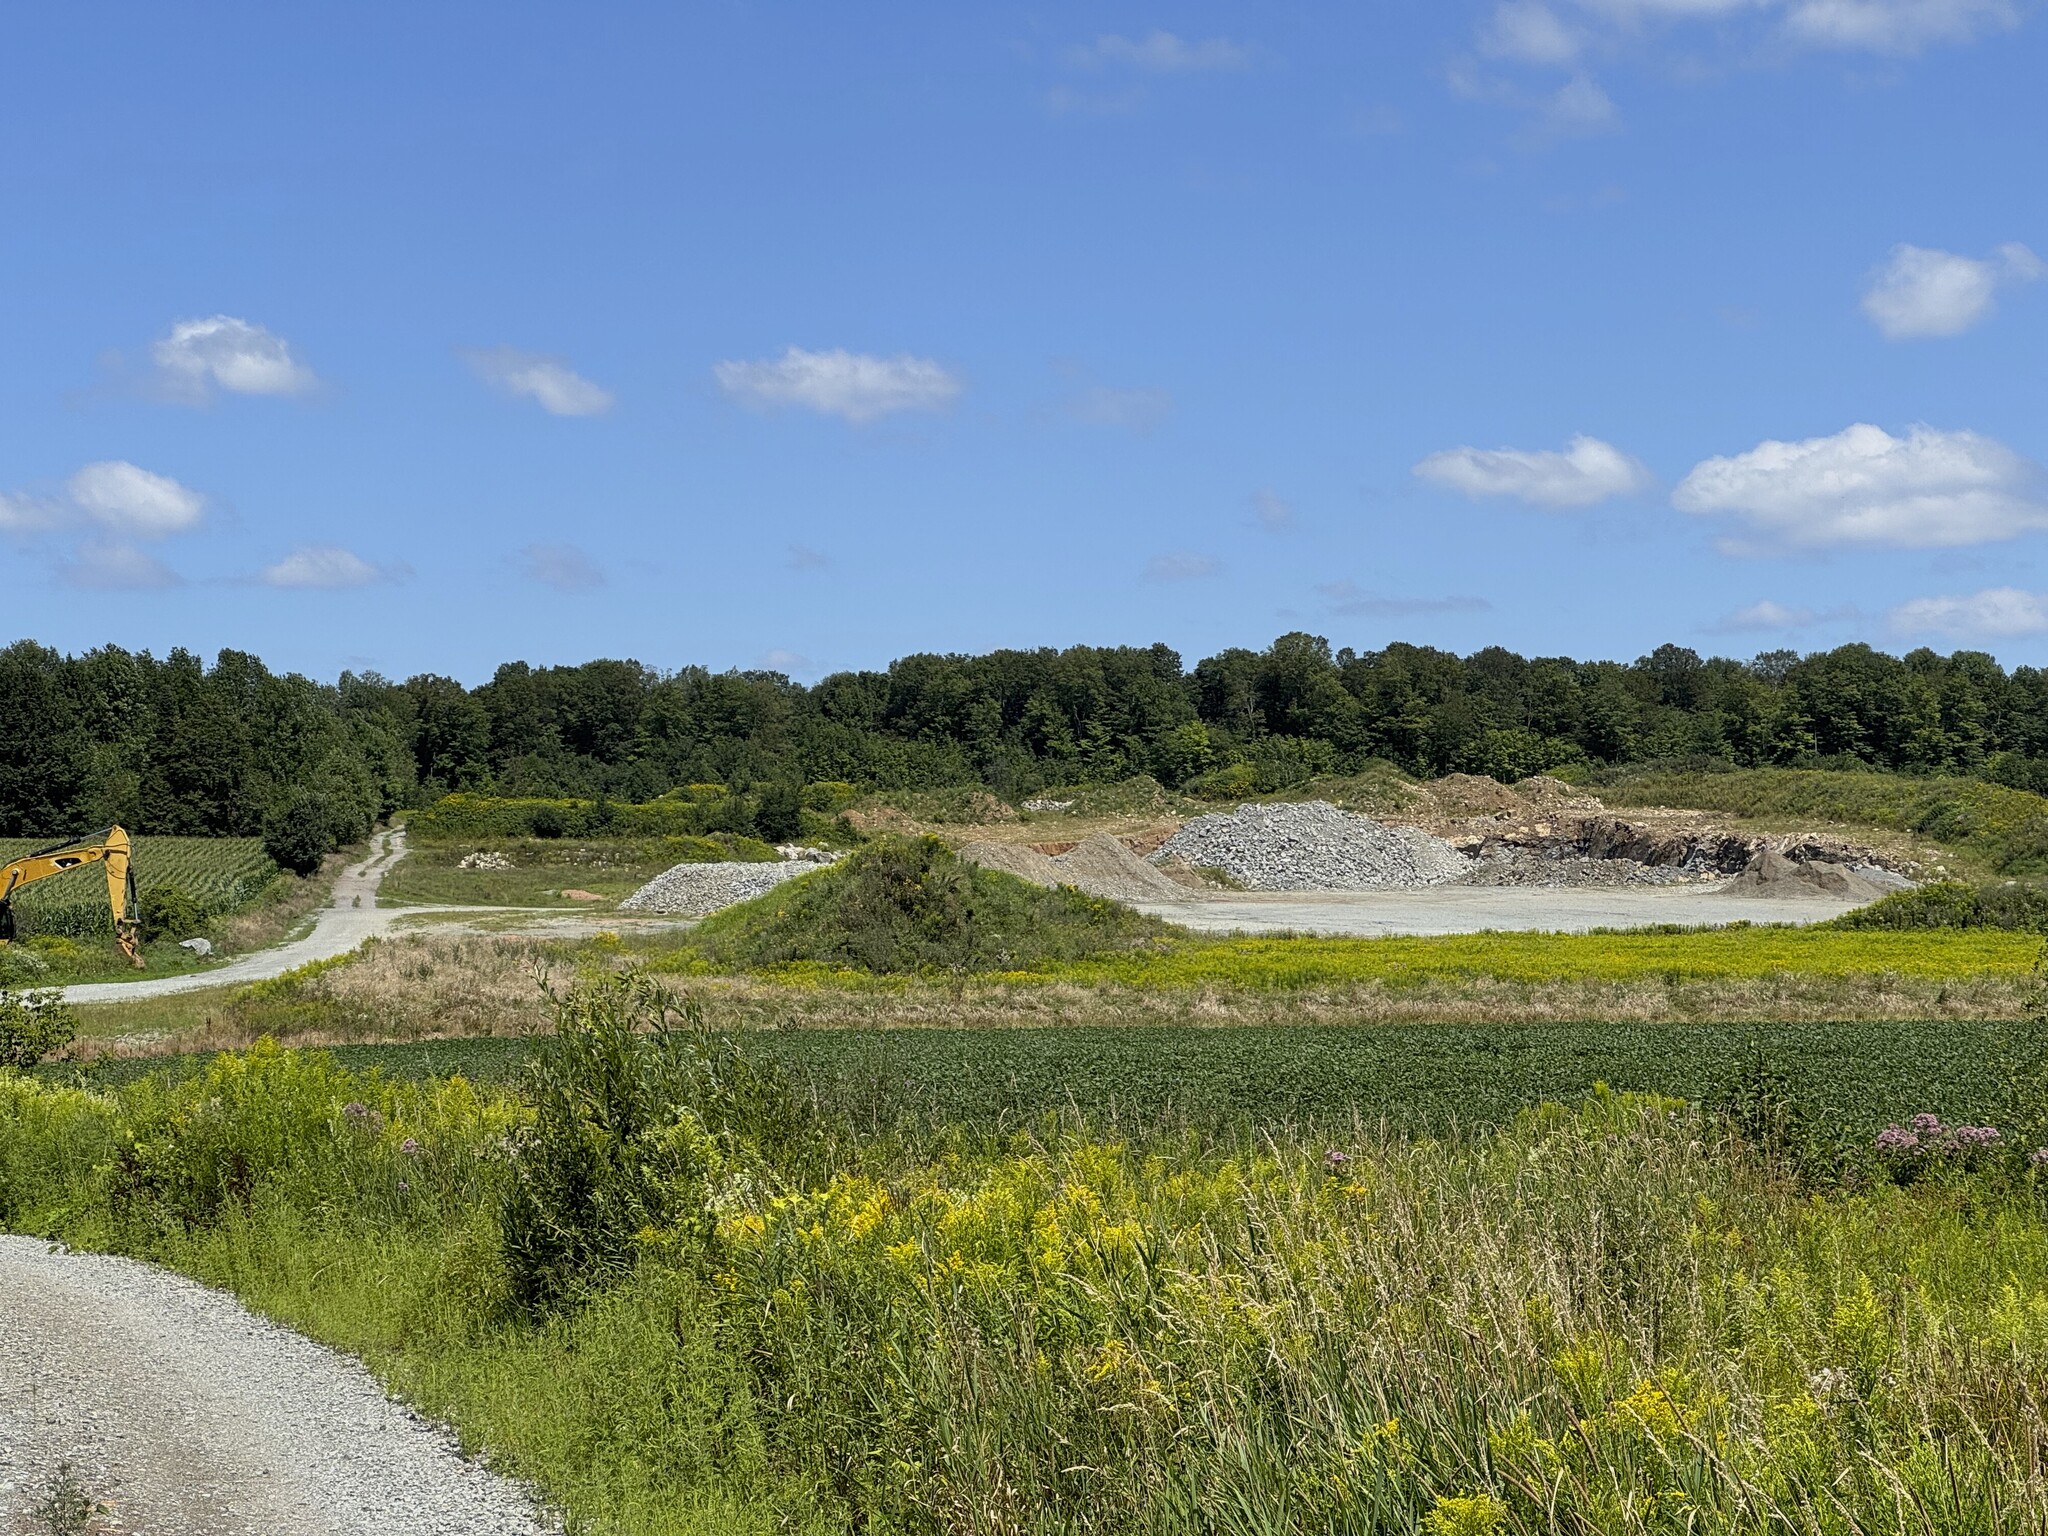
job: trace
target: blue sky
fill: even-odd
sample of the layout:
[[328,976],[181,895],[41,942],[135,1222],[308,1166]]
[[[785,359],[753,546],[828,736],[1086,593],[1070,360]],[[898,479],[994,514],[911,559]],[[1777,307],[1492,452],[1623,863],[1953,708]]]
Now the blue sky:
[[1628,659],[1668,639],[1725,655],[1864,639],[2048,661],[2048,370],[2048,23],[2028,0],[1523,0],[1486,4],[853,7],[753,2],[692,5],[79,5],[16,10],[0,71],[0,548],[12,566],[11,630],[61,647],[244,648],[308,673],[440,671],[479,682],[503,659],[777,667],[802,679],[915,651],[1167,640],[1191,657],[1305,627],[1362,650],[1394,640]]

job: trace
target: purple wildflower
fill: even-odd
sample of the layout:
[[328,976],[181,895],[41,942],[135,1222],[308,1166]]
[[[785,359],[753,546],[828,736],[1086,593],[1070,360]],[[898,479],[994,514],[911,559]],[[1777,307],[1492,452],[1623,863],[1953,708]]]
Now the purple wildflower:
[[1888,1125],[1875,1137],[1875,1147],[1881,1152],[1910,1152],[1920,1149],[1921,1139],[1914,1132],[1895,1125]]
[[2000,1139],[2000,1133],[1997,1128],[1989,1126],[1966,1126],[1950,1127],[1949,1138],[1956,1146],[1965,1148],[1992,1145]]
[[344,1106],[341,1112],[344,1119],[356,1123],[363,1123],[368,1121],[371,1112],[366,1105],[358,1101],[352,1101]]
[[1911,1129],[1922,1136],[1930,1136],[1939,1134],[1943,1127],[1937,1114],[1923,1112],[1913,1116],[1910,1123]]
[[2029,1155],[2029,1163],[2037,1168],[2048,1164],[2048,1147],[2034,1149]]
[[402,1142],[398,1149],[400,1153],[409,1157],[417,1157],[423,1152],[420,1144],[415,1137],[407,1136]]

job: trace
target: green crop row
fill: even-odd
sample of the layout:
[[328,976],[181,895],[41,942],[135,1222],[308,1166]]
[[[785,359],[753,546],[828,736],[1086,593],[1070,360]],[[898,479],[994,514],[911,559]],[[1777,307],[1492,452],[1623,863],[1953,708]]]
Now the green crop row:
[[[176,891],[189,898],[198,918],[239,910],[253,901],[279,872],[259,839],[150,836],[134,840],[132,869],[146,904],[153,894]],[[92,937],[107,933],[109,922],[104,866],[96,863],[50,877],[24,889],[13,901],[23,933]],[[0,864],[49,846],[53,839],[0,839]]]

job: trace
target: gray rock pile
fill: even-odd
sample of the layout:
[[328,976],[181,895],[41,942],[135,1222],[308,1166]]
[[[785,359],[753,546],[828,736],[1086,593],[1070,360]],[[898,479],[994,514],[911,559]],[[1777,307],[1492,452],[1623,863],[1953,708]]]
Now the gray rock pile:
[[1247,889],[1280,891],[1421,888],[1460,880],[1472,867],[1449,843],[1418,828],[1386,826],[1372,818],[1319,802],[1244,805],[1232,812],[1207,815],[1186,823],[1154,855],[1155,860],[1177,857],[1193,868],[1219,868]]
[[727,906],[761,895],[786,881],[815,871],[825,866],[811,861],[793,862],[714,862],[677,864],[620,902],[619,911],[682,916],[703,916]]
[[1127,902],[1186,901],[1190,892],[1130,851],[1119,839],[1098,832],[1064,853],[1050,857],[1024,846],[983,841],[966,843],[959,850],[960,856],[983,867],[999,870],[1043,886],[1071,885],[1090,895]]

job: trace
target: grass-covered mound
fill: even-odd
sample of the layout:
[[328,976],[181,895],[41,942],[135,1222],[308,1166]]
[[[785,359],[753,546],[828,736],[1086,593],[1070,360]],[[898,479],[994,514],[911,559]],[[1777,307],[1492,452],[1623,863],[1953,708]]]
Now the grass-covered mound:
[[831,868],[714,915],[696,930],[693,947],[714,964],[736,969],[756,969],[805,962],[882,974],[1011,971],[1155,947],[1179,930],[1114,902],[1089,897],[1071,888],[1045,889],[962,860],[935,838],[893,838],[870,845]]
[[1831,926],[1842,929],[1907,931],[1912,930],[1984,928],[2048,933],[2048,889],[2036,883],[2009,882],[1981,885],[1958,881],[1943,881],[1896,893],[1834,919]]

